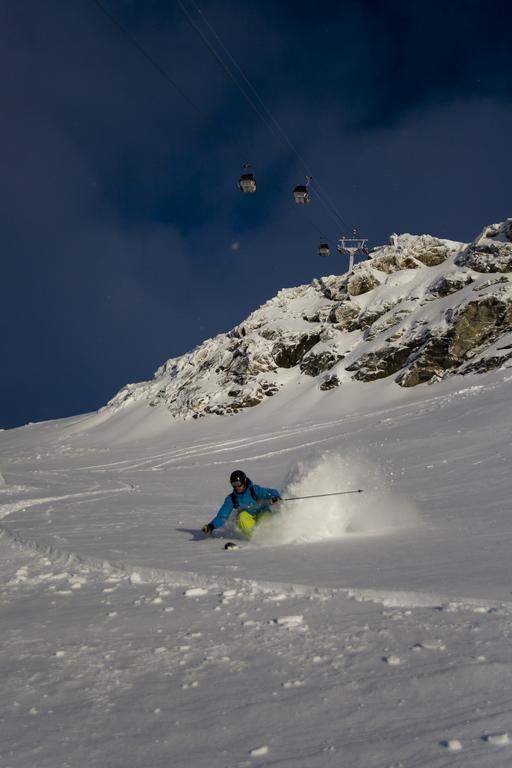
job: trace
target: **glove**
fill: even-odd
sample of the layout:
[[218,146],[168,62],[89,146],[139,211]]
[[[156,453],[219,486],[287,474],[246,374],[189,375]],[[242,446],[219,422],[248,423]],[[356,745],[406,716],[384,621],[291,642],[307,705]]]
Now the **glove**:
[[271,503],[274,504],[279,502],[280,500],[281,502],[281,497],[279,496],[272,496],[271,499]]
[[211,535],[214,529],[213,525],[210,523],[208,523],[201,528],[201,532],[206,535]]

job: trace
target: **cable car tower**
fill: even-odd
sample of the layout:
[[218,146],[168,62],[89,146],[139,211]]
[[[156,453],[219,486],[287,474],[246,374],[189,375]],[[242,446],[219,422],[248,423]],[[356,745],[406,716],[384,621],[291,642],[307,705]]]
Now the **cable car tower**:
[[348,273],[352,271],[354,263],[354,258],[357,254],[368,255],[368,238],[361,238],[357,236],[357,231],[354,227],[351,239],[344,236],[339,239],[337,246],[337,251],[341,254],[349,257],[349,266]]

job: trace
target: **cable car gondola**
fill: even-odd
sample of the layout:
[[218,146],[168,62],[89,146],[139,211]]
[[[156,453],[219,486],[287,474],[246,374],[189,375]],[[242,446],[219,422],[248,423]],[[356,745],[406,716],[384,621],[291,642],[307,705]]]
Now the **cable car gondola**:
[[320,242],[319,248],[318,251],[319,256],[324,257],[328,257],[331,253],[330,248],[328,242],[324,239],[322,238]]
[[300,204],[305,204],[310,202],[310,194],[308,190],[308,187],[312,177],[306,175],[306,183],[303,185],[298,185],[294,188],[293,192],[295,203]]
[[251,166],[247,162],[243,166],[244,170],[239,180],[238,186],[241,192],[246,193],[252,193],[256,192],[256,182],[254,174],[248,170]]

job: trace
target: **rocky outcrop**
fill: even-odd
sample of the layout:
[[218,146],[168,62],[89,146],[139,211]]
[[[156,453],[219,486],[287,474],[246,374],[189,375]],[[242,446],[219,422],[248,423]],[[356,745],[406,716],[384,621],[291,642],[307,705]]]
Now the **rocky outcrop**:
[[480,273],[498,272],[503,273],[512,272],[512,219],[507,219],[504,223],[491,225],[485,228],[479,237],[459,254],[455,261],[457,265],[469,268]]
[[371,291],[381,284],[380,281],[370,268],[365,268],[354,272],[349,279],[347,286],[348,293],[352,296],[359,296],[370,291]]
[[308,334],[304,334],[294,335],[287,339],[278,342],[272,349],[272,357],[277,366],[281,368],[291,368],[299,364],[307,352],[319,342],[321,336],[317,333]]
[[[400,325],[410,312],[410,310],[404,309],[398,309],[397,311],[393,312],[386,311],[385,313],[377,315],[374,322],[368,326],[364,326],[366,329],[364,335],[365,340],[371,340],[395,327]],[[403,335],[403,332],[399,331],[397,337],[386,336],[386,341],[396,341],[399,337]]]
[[[414,236],[409,234],[395,235],[390,237],[390,244],[378,250],[378,255],[373,258],[372,264],[384,263],[388,260],[399,269],[418,268],[418,261],[425,266],[436,266],[444,262],[457,248],[459,244],[450,241],[446,241],[427,235]],[[385,269],[383,271],[397,271]]]
[[499,240],[512,243],[512,218],[508,218],[503,222],[490,225],[485,228],[483,232],[483,236],[489,239]]
[[196,418],[209,414],[232,414],[259,404],[289,386],[312,381],[324,393],[352,382],[368,382],[386,378],[404,388],[432,382],[453,374],[481,373],[509,364],[512,359],[512,218],[486,228],[472,244],[463,244],[426,235],[393,235],[390,244],[372,251],[370,259],[355,266],[350,274],[318,278],[308,285],[283,290],[232,330],[206,341],[190,353],[167,361],[156,373],[152,381],[127,385],[106,407],[115,411],[137,400],[146,400],[149,406],[166,408],[173,417]]
[[481,374],[505,366],[510,361],[512,361],[512,344],[503,348],[495,354],[485,355],[465,366],[462,372],[465,375],[475,373]]
[[400,370],[406,363],[415,345],[397,346],[386,345],[386,346],[361,356],[357,361],[346,367],[346,371],[354,372],[354,380],[367,382],[390,376]]
[[350,332],[360,328],[360,324],[359,319],[362,311],[354,304],[348,300],[332,307],[329,317],[330,322],[337,324],[339,330]]
[[469,246],[460,256],[456,262],[457,265],[466,267],[480,273],[499,272],[503,273],[512,272],[512,244],[490,242],[482,242]]
[[429,334],[426,341],[421,345],[419,351],[409,359],[407,366],[395,380],[400,386],[405,387],[415,386],[422,383],[428,382],[437,377],[441,377],[453,364],[453,359],[449,352],[449,344],[447,339],[434,337]]
[[315,353],[316,352],[311,352],[303,358],[300,364],[300,372],[306,375],[315,377],[328,370],[334,367],[339,361],[343,359],[343,356],[332,351],[326,350]]
[[469,272],[455,271],[440,276],[429,286],[428,291],[429,297],[436,298],[445,297],[462,289],[475,280]]
[[454,313],[448,328],[444,334],[436,335],[430,331],[425,342],[411,359],[405,371],[397,379],[397,383],[407,387],[430,381],[434,378],[444,376],[446,372],[456,370],[470,357],[474,357],[484,344],[488,344],[496,340],[502,332],[509,332],[512,321],[512,302],[501,300],[493,295],[475,301],[471,301],[457,309]]
[[321,391],[328,391],[336,388],[341,385],[338,376],[333,375],[327,377],[323,379],[319,386]]
[[424,236],[418,249],[415,253],[415,258],[426,266],[432,267],[441,264],[450,256],[451,250],[446,244],[436,238]]
[[510,297],[504,298],[494,295],[490,295],[470,302],[458,308],[455,312],[451,331],[452,339],[450,346],[450,351],[456,360],[462,360],[469,354],[475,354],[481,345],[495,340],[501,332],[510,330],[512,326],[512,304]]
[[372,267],[381,271],[389,274],[408,269],[417,269],[421,267],[421,265],[416,258],[408,254],[388,250],[388,251],[372,259]]

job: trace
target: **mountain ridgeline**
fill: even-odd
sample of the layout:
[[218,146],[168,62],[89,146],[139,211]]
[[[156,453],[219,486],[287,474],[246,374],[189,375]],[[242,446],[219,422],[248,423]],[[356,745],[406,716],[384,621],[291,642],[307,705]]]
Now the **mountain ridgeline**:
[[105,407],[116,411],[135,401],[146,400],[149,406],[166,408],[172,417],[196,418],[209,414],[232,414],[257,405],[282,390],[308,378],[327,394],[351,382],[363,383],[390,377],[400,388],[433,383],[449,376],[485,372],[505,365],[512,357],[512,218],[486,227],[474,242],[466,244],[426,235],[392,235],[389,244],[373,250],[368,260],[355,266],[350,274],[318,278],[308,285],[284,289],[229,332],[207,340],[191,352],[169,360],[156,371],[152,381],[126,385]]

